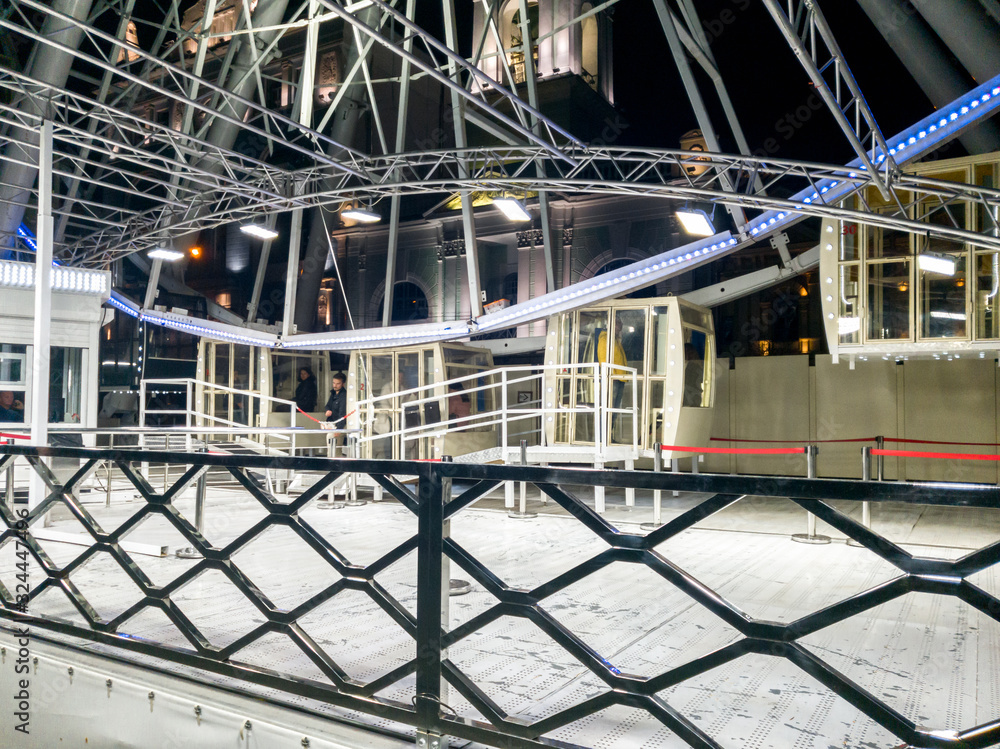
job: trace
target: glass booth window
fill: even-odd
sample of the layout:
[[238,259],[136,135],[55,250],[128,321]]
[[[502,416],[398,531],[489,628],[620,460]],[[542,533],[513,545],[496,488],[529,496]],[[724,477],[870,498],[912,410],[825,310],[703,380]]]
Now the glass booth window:
[[965,338],[967,333],[966,292],[966,260],[964,256],[953,256],[955,260],[955,275],[947,275],[923,270],[919,271],[920,279],[920,330],[922,338]]
[[667,367],[668,343],[668,332],[669,328],[667,306],[653,307],[651,313],[651,328],[652,326],[650,375],[665,375]]
[[26,353],[27,347],[23,345],[5,344],[0,344],[0,385],[26,385]]
[[83,384],[82,348],[60,347],[50,347],[49,419],[50,423],[79,423],[81,419],[81,411]]
[[23,423],[25,419],[24,411],[26,376],[27,371],[26,358],[26,345],[0,344],[0,422],[13,423]]
[[710,352],[708,343],[709,339],[705,332],[695,329],[684,327],[684,391],[682,403],[683,407],[707,407],[711,405],[711,392],[710,387],[711,363],[707,356]]
[[997,309],[997,298],[1000,291],[1000,253],[993,252],[976,255],[975,269],[976,288],[975,292],[976,336],[979,340],[1000,338],[1000,316]]
[[870,263],[867,268],[868,278],[867,297],[868,325],[868,338],[872,340],[889,340],[908,339],[910,335],[910,260],[892,262]]
[[860,306],[859,302],[860,286],[860,267],[857,263],[843,264],[840,268],[840,285],[839,318],[838,323],[840,344],[858,344],[860,339]]

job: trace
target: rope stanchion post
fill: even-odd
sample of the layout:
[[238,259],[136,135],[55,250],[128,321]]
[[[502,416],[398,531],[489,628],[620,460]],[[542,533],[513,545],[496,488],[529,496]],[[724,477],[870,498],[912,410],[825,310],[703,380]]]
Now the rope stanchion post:
[[[807,530],[805,534],[800,533],[791,535],[791,539],[797,542],[818,545],[831,543],[832,539],[828,536],[816,533],[816,525],[817,521],[816,516],[812,513],[807,512]],[[807,478],[814,479],[817,477],[817,465],[818,445],[808,445],[804,449],[807,459]]]
[[[877,454],[876,475],[878,481],[884,481],[884,462],[883,457],[880,453]],[[878,451],[884,450],[885,442],[884,436],[880,435],[876,437],[876,447]]]
[[[640,524],[640,529],[652,531],[658,528],[661,524],[661,507],[662,495],[661,490],[657,489],[653,491],[653,518],[652,522],[644,523]],[[654,473],[661,473],[663,464],[662,451],[662,444],[657,442],[654,446],[653,462],[654,468]]]
[[[680,467],[679,458],[673,457],[671,459],[671,472],[675,474],[680,473]],[[680,492],[675,490],[672,492],[672,496],[676,498],[680,496]],[[661,448],[662,451],[662,445]]]
[[[367,504],[367,500],[362,499],[358,496],[357,485],[357,473],[351,472],[348,478],[347,497],[344,505],[350,507],[362,506]],[[360,446],[357,435],[353,434],[349,434],[346,438],[347,442],[346,450],[350,457],[356,459],[360,457]]]
[[[861,451],[862,459],[862,482],[870,482],[872,478],[872,448],[869,446],[863,446]],[[867,528],[871,528],[870,502],[862,501],[862,524]],[[847,541],[848,546],[861,547],[862,545],[850,537]]]
[[[207,485],[207,469],[202,471],[198,478],[196,485],[195,504],[195,528],[201,536],[204,532],[204,515]],[[183,559],[196,559],[202,556],[194,547],[185,547],[176,551],[176,557]],[[200,447],[196,452],[203,453],[207,452],[207,447]]]
[[[526,511],[526,482],[521,481],[520,486],[519,509],[508,513],[508,517],[520,519],[531,519],[537,517],[537,513]],[[527,440],[523,438],[520,442],[520,465],[527,466]]]

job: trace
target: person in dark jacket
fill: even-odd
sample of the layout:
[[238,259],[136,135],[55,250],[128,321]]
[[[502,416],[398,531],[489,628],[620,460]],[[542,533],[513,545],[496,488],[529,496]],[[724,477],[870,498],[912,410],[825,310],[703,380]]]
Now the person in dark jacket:
[[333,375],[332,382],[332,388],[330,397],[325,406],[325,416],[327,421],[333,422],[335,428],[342,429],[346,427],[346,415],[347,395],[344,385],[346,381],[346,376],[341,372]]
[[299,370],[299,381],[294,398],[297,407],[301,410],[308,413],[315,410],[318,397],[318,391],[316,378],[312,371],[309,367],[304,367]]

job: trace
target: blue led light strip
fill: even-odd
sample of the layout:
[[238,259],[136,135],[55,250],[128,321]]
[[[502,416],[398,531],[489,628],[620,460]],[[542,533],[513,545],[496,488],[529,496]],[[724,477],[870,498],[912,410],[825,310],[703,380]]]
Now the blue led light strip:
[[[620,296],[633,288],[676,275],[704,262],[705,256],[727,254],[738,247],[758,241],[806,217],[794,211],[767,211],[747,224],[748,237],[736,240],[726,233],[714,236],[693,253],[689,248],[693,245],[659,254],[644,263],[636,263],[620,270],[620,275],[608,281],[589,280],[542,296],[499,312],[485,315],[477,319],[478,329],[482,330],[508,324],[515,320],[522,323],[540,319],[552,312],[544,312],[569,300],[575,300],[574,307],[613,296],[602,292],[610,284],[620,286],[614,296]],[[919,158],[962,130],[991,115],[1000,107],[1000,74],[998,76],[886,141],[899,164]],[[817,183],[816,189],[803,190],[788,199],[807,206],[817,202],[825,204],[835,203],[855,189],[854,183],[844,180],[827,179]],[[863,170],[859,158],[845,165],[846,178],[854,177]],[[873,160],[878,164],[885,162],[885,155],[878,151]]]
[[18,235],[22,237],[26,243],[33,251],[37,252],[37,244],[35,236],[27,226],[22,221],[17,230]]

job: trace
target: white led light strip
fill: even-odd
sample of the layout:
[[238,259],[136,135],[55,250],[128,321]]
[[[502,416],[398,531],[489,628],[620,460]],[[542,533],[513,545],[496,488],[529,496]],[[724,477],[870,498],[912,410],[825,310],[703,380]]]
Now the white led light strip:
[[[101,271],[53,266],[50,285],[53,290],[61,292],[105,296],[108,292],[108,273]],[[0,261],[0,287],[27,288],[35,288],[35,269],[34,264],[9,261]]]

